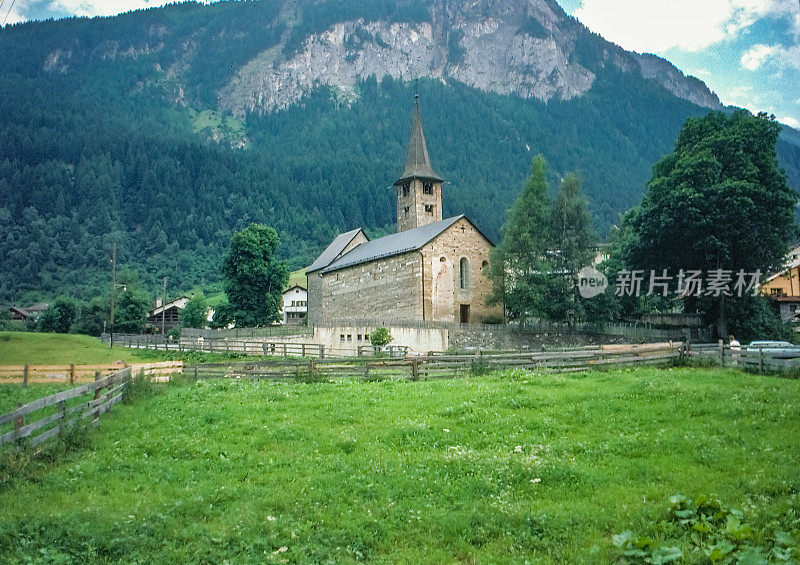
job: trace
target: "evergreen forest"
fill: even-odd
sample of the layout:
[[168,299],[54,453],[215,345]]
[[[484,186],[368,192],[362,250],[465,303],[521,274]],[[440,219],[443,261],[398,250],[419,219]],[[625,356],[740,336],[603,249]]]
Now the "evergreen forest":
[[[171,295],[220,282],[220,261],[233,232],[255,222],[273,226],[281,239],[277,254],[292,270],[308,266],[337,233],[363,225],[372,237],[393,232],[395,211],[393,183],[402,172],[415,90],[419,93],[423,123],[433,166],[444,179],[444,217],[465,213],[495,241],[536,154],[545,156],[551,185],[556,186],[568,171],[579,171],[596,230],[603,238],[624,212],[640,202],[653,164],[672,150],[677,133],[687,117],[704,115],[708,111],[672,95],[654,82],[613,70],[599,73],[590,92],[573,100],[545,102],[483,92],[455,82],[424,78],[415,83],[364,76],[352,94],[323,86],[306,94],[299,104],[271,113],[252,113],[241,119],[217,111],[217,93],[246,61],[284,38],[283,50],[293,50],[306,34],[355,15],[405,20],[426,17],[420,2],[352,1],[314,5],[290,30],[278,15],[281,1],[223,2],[207,6],[188,2],[109,18],[77,19],[20,24],[0,29],[0,270],[0,302],[23,304],[67,294],[86,301],[108,290],[111,245],[117,244],[119,263],[136,273],[149,294],[155,295],[163,276],[168,278]],[[800,188],[800,134],[786,129],[778,144],[779,157],[793,187]],[[603,46],[588,34],[575,55],[585,57]]]

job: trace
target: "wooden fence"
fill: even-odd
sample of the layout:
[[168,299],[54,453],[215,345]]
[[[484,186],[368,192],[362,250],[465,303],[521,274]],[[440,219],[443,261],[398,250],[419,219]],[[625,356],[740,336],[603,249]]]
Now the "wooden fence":
[[[69,365],[0,365],[0,384],[7,384],[20,383],[25,386],[30,383],[67,383],[71,385],[93,381],[96,373],[108,375],[126,367],[117,364],[82,365],[71,364]],[[129,365],[134,375],[142,371],[156,381],[166,381],[174,373],[180,373],[183,369],[183,361],[167,361],[165,362],[137,363]]]
[[507,354],[445,355],[412,357],[402,359],[392,358],[281,360],[250,362],[185,365],[183,375],[196,378],[235,378],[268,379],[294,378],[303,379],[323,379],[337,377],[387,378],[409,378],[413,380],[424,378],[448,378],[471,372],[482,372],[494,369],[519,368],[543,371],[577,371],[603,367],[640,364],[661,364],[673,362],[683,355],[683,344],[670,342],[639,345],[608,345],[561,349],[550,351]]
[[766,352],[763,348],[749,348],[742,346],[735,350],[720,340],[718,343],[698,344],[691,344],[687,350],[687,354],[691,357],[704,359],[724,367],[733,367],[760,372],[785,372],[794,370],[800,373],[800,356],[787,359],[785,354],[772,353],[768,348]]
[[[183,338],[179,341],[164,340],[161,336],[142,335],[114,334],[114,346],[131,348],[167,351],[197,351],[213,353],[237,353],[260,356],[275,356],[324,357],[326,352],[324,345],[308,343],[275,342],[253,339],[249,340],[243,339],[220,338],[216,339],[194,338]],[[104,343],[110,343],[108,334],[101,337]]]
[[[101,415],[122,399],[123,392],[131,377],[131,368],[127,367],[104,377],[97,373],[94,381],[36,400],[24,405],[20,404],[16,410],[0,416],[0,446],[7,444],[15,444],[17,451],[26,446],[34,447],[56,437],[60,433],[84,420],[92,417],[92,425],[97,427]],[[29,415],[42,411],[38,420],[26,424]],[[3,434],[1,430],[9,425],[13,425],[13,429]]]

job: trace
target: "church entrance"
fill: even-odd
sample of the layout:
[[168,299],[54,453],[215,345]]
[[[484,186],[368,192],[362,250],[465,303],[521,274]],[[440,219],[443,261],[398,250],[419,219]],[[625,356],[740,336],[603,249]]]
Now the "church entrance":
[[466,304],[460,304],[460,323],[466,324],[469,323],[470,313],[470,305]]

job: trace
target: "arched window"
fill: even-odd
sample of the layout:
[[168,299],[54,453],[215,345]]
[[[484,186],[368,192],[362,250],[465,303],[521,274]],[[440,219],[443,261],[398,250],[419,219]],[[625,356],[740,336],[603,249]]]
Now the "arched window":
[[461,257],[459,264],[459,288],[462,290],[468,290],[470,281],[469,280],[469,260],[465,257]]

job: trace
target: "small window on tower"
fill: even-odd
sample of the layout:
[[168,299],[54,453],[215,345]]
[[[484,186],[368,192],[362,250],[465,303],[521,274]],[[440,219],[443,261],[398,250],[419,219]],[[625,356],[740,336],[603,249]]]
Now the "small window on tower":
[[409,195],[410,188],[409,183],[404,183],[402,186],[402,194],[405,198],[406,197]]
[[433,214],[434,212],[434,205],[428,204],[426,204],[425,207],[425,212],[429,214]]
[[405,206],[404,211],[404,215],[408,216],[407,215],[409,214],[410,208],[409,206]]
[[433,183],[431,182],[423,182],[423,193],[426,194],[433,194]]

